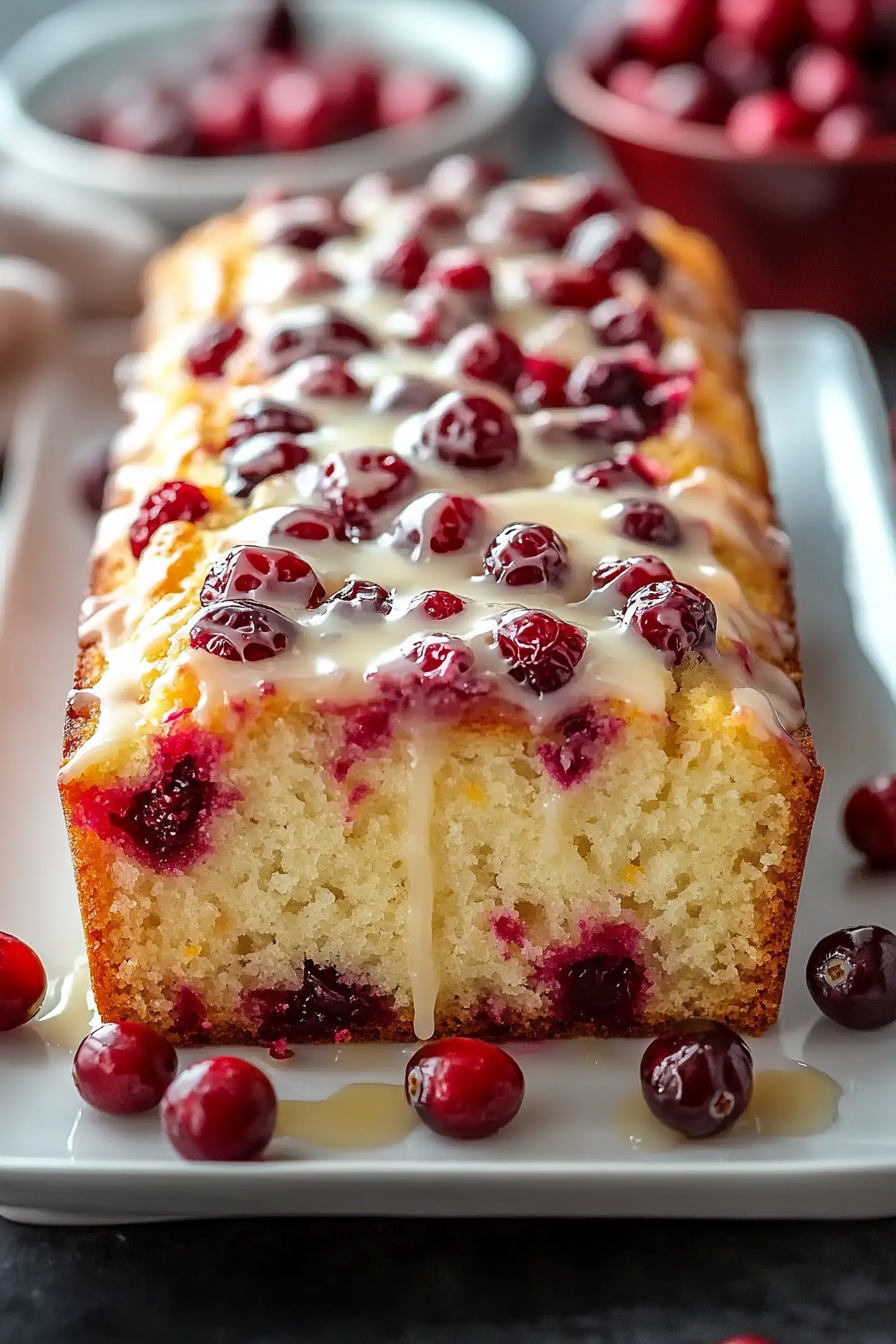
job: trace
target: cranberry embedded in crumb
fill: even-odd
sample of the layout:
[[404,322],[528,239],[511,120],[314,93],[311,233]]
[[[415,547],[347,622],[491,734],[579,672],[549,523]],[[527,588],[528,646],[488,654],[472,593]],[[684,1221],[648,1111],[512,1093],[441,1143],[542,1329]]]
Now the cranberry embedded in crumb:
[[523,357],[517,342],[508,334],[485,323],[476,323],[460,331],[448,343],[443,358],[446,367],[471,379],[493,383],[509,391],[513,391],[523,370]]
[[79,1046],[73,1061],[73,1079],[80,1096],[97,1110],[114,1115],[141,1114],[157,1106],[177,1073],[177,1054],[160,1032],[145,1024],[125,1022],[105,1024],[90,1033]]
[[142,850],[161,860],[170,860],[184,853],[193,843],[197,830],[207,815],[213,792],[213,786],[201,776],[194,757],[187,754],[173,765],[161,779],[151,786],[134,794],[123,814],[110,814],[109,820],[113,828],[123,831]]
[[664,505],[654,500],[625,500],[618,521],[618,529],[622,535],[632,540],[646,544],[672,547],[682,544],[683,532],[677,517]]
[[275,606],[286,605],[304,610],[316,608],[325,598],[324,588],[308,563],[292,551],[262,546],[239,546],[232,549],[211,567],[200,592],[200,604],[205,605],[232,598],[253,598]]
[[871,866],[881,869],[896,869],[896,776],[880,775],[857,787],[847,800],[843,814],[844,829],[849,843],[866,858]]
[[640,1067],[642,1093],[650,1110],[665,1125],[692,1139],[711,1137],[728,1129],[745,1111],[752,1095],[753,1071],[751,1052],[740,1036],[722,1023],[706,1020],[693,1020],[673,1025],[660,1034],[644,1051]]
[[259,358],[263,373],[272,375],[302,360],[318,355],[329,355],[344,360],[375,346],[371,334],[356,322],[340,313],[323,305],[309,305],[293,312],[274,327],[265,340]]
[[381,284],[390,286],[406,292],[414,289],[418,286],[430,260],[430,255],[420,238],[413,234],[395,242],[392,246],[374,259],[372,267],[372,276]]
[[[390,1012],[387,1004],[365,985],[345,982],[332,967],[319,966],[306,958],[303,967],[301,987],[253,990],[246,994],[243,1004],[247,1015],[256,1024],[262,1041],[273,1041],[338,1040],[340,1032],[354,1032],[373,1026],[389,1024]],[[382,744],[382,710],[368,705],[361,719],[373,718],[378,726],[365,729],[362,721],[354,723],[353,734],[364,753]]]
[[675,666],[690,652],[697,652],[710,647],[715,637],[717,621],[715,609],[708,597],[689,585],[670,580],[651,584],[638,590],[627,602],[623,615],[623,623],[636,630],[649,645],[665,655],[668,665]]
[[486,550],[483,565],[484,572],[492,577],[496,582],[510,586],[547,585],[556,587],[562,584],[570,567],[567,548],[561,537],[549,526],[531,523],[514,523],[503,529],[494,539]]
[[808,958],[806,976],[808,989],[817,1007],[827,1016],[838,1024],[853,1030],[877,1029],[896,1021],[896,936],[885,928],[869,925],[838,930],[819,941]]
[[226,492],[235,498],[243,499],[248,498],[257,486],[271,477],[295,470],[306,463],[310,457],[309,449],[292,434],[264,433],[245,439],[235,448],[226,452],[226,472],[224,486]]
[[574,230],[567,245],[565,255],[572,265],[596,270],[608,276],[620,271],[636,271],[652,286],[657,286],[662,279],[665,267],[663,256],[642,232],[615,214],[593,215]]
[[321,500],[338,514],[350,539],[363,539],[373,536],[376,515],[386,508],[394,507],[414,489],[414,471],[403,458],[386,450],[360,448],[331,454],[321,463],[316,490]]
[[592,1023],[606,1026],[623,1026],[631,1022],[636,1014],[636,1005],[641,995],[645,977],[643,967],[630,956],[608,952],[599,953],[570,962],[558,972],[558,1005],[565,1020],[576,1023]]
[[311,398],[355,399],[365,396],[365,392],[349,371],[345,362],[333,356],[325,355],[317,355],[294,366],[293,374],[296,390],[303,396]]
[[608,299],[596,307],[589,315],[589,320],[596,339],[602,345],[614,348],[643,343],[651,354],[658,355],[663,348],[665,336],[652,305],[646,303],[635,305],[620,299]]
[[594,592],[604,592],[611,588],[623,598],[628,598],[641,589],[649,585],[671,580],[673,576],[668,566],[658,558],[650,555],[635,557],[623,561],[605,560],[594,570],[592,579]]
[[511,466],[517,461],[519,440],[512,418],[499,404],[482,395],[466,395],[460,392],[450,392],[434,404],[426,415],[421,428],[418,450],[423,457],[436,458],[454,467],[469,470],[483,470]]
[[190,374],[196,378],[222,377],[226,362],[242,343],[245,334],[241,326],[232,320],[222,319],[212,319],[206,323],[190,343],[185,353],[185,363]]
[[505,613],[498,623],[496,637],[499,651],[508,664],[509,676],[540,694],[550,694],[562,688],[571,680],[585,652],[587,641],[583,631],[548,612],[524,609],[515,609]]
[[566,390],[570,370],[567,365],[548,357],[525,355],[523,370],[516,384],[516,402],[523,412],[533,412],[540,409],[560,408],[567,405]]
[[345,532],[338,519],[326,510],[304,505],[296,508],[278,519],[271,528],[270,537],[272,541],[281,536],[286,536],[305,542],[341,541],[346,540]]
[[178,521],[197,522],[209,512],[210,506],[208,498],[197,486],[185,481],[170,481],[162,485],[145,499],[129,532],[130,549],[135,558],[139,559],[154,533],[163,525]]
[[459,614],[465,610],[466,604],[459,596],[444,590],[431,590],[416,595],[408,606],[408,614],[421,611],[432,620],[445,620]]
[[492,280],[488,265],[483,256],[469,248],[454,248],[437,253],[430,261],[421,279],[421,286],[428,286],[455,291],[478,298],[491,295]]
[[405,1094],[417,1115],[429,1128],[443,1137],[467,1140],[481,1139],[497,1133],[515,1117],[523,1103],[524,1077],[517,1063],[501,1047],[479,1040],[456,1037],[428,1043],[420,1048],[408,1062],[405,1078]]
[[376,383],[371,391],[369,403],[373,415],[397,414],[409,414],[426,410],[449,390],[444,384],[420,375],[396,374],[384,374]]
[[392,599],[389,593],[379,585],[370,581],[358,579],[350,579],[336,592],[329,597],[326,603],[326,612],[353,618],[360,616],[387,615],[392,609]]
[[297,436],[313,431],[316,427],[315,423],[305,412],[288,405],[267,399],[256,399],[244,406],[229,424],[224,445],[225,449],[234,448],[254,435],[276,433]]
[[806,135],[812,128],[812,119],[794,100],[790,94],[782,90],[775,89],[747,96],[735,103],[726,121],[726,130],[729,138],[736,149],[746,155],[764,154],[776,148],[783,142]]
[[443,555],[457,552],[463,549],[484,516],[483,508],[474,498],[433,492],[419,496],[406,506],[394,521],[391,533],[392,543],[398,550],[410,555],[414,559],[426,559],[433,555]]
[[588,464],[575,468],[572,473],[572,480],[576,483],[592,489],[618,490],[633,485],[654,488],[657,483],[657,477],[648,462],[637,453],[630,451],[616,458]]
[[240,662],[256,662],[274,657],[291,647],[298,629],[293,622],[276,610],[263,604],[249,601],[227,600],[206,607],[190,627],[190,642],[192,647],[229,661]]
[[189,1160],[244,1161],[260,1158],[274,1134],[277,1105],[276,1094],[267,1076],[254,1064],[236,1057],[217,1056],[187,1067],[169,1087],[162,1101],[161,1116],[163,1132],[179,1155]]
[[43,965],[32,948],[9,933],[0,933],[0,1031],[8,1031],[25,1024],[38,1012],[46,992],[47,982]]

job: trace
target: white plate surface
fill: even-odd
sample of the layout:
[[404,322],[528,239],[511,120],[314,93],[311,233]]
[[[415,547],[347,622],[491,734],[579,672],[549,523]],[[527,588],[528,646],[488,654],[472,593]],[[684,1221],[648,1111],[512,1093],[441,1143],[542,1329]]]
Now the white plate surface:
[[[750,343],[754,381],[783,517],[793,541],[809,714],[827,777],[810,852],[780,1026],[753,1048],[758,1069],[801,1060],[832,1075],[844,1089],[836,1124],[813,1137],[775,1138],[748,1133],[652,1153],[633,1148],[613,1121],[615,1108],[637,1083],[638,1042],[560,1043],[515,1048],[527,1078],[527,1102],[518,1120],[494,1140],[464,1146],[440,1140],[420,1127],[393,1148],[339,1155],[277,1146],[270,1161],[242,1166],[182,1163],[165,1145],[155,1116],[119,1121],[81,1110],[70,1080],[70,1054],[30,1026],[0,1038],[0,1205],[15,1216],[69,1220],[246,1213],[517,1214],[842,1217],[896,1215],[896,1026],[870,1034],[844,1032],[817,1015],[803,985],[804,958],[816,939],[833,928],[868,920],[896,927],[896,879],[869,877],[856,867],[839,834],[837,811],[853,782],[896,765],[896,550],[885,418],[868,357],[856,335],[835,321],[800,315],[760,315],[753,322]],[[73,502],[74,459],[115,425],[110,369],[123,344],[120,330],[87,331],[33,396],[20,423],[6,512],[9,543],[0,636],[0,795],[0,925],[35,944],[53,977],[69,969],[80,948],[77,906],[54,780],[64,702],[75,652],[74,629],[91,529]],[[319,1099],[352,1080],[400,1081],[407,1049],[390,1045],[300,1048],[288,1066],[274,1066],[263,1051],[250,1052],[272,1075],[281,1097]]]

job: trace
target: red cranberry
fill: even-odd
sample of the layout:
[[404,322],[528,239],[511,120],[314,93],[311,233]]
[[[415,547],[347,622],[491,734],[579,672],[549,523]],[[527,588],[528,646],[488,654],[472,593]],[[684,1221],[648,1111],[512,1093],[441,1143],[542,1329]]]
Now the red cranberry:
[[410,202],[409,219],[415,227],[426,233],[447,233],[459,231],[464,225],[464,216],[456,206],[448,202],[427,200],[420,196],[412,196]]
[[880,775],[857,787],[847,800],[843,815],[844,830],[849,843],[866,858],[871,866],[880,869],[896,868],[896,776]]
[[694,1020],[676,1024],[668,1028],[649,1044],[642,1057],[640,1071],[642,1093],[650,1110],[664,1124],[691,1139],[707,1138],[725,1131],[745,1112],[752,1095],[753,1077],[752,1057],[746,1044],[738,1034],[722,1023],[705,1020]]
[[647,303],[635,305],[620,299],[611,299],[603,302],[592,311],[589,318],[595,337],[600,344],[611,348],[624,347],[634,344],[644,344],[653,355],[659,355],[665,342],[665,336],[653,306]]
[[73,1061],[73,1079],[80,1096],[93,1107],[108,1114],[125,1115],[144,1113],[157,1106],[177,1073],[177,1056],[174,1049],[159,1032],[145,1023],[106,1023],[90,1033],[79,1046]]
[[344,360],[375,346],[370,334],[357,323],[325,305],[310,305],[295,312],[268,335],[260,357],[261,367],[266,374],[274,374],[302,360],[319,355],[328,355]]
[[431,171],[426,181],[426,186],[433,196],[441,200],[461,202],[472,196],[478,196],[504,182],[507,175],[503,167],[495,162],[467,154],[456,154],[441,160]]
[[530,252],[537,250],[557,251],[563,247],[569,235],[570,221],[563,215],[524,206],[511,191],[499,190],[487,198],[480,213],[470,220],[467,231],[472,241],[478,245],[491,248],[496,247]]
[[415,666],[415,682],[420,689],[455,686],[458,690],[465,680],[465,676],[473,667],[476,658],[469,646],[457,636],[437,633],[413,638],[401,645],[400,655]]
[[163,1132],[180,1156],[189,1160],[244,1161],[260,1158],[273,1136],[276,1119],[277,1101],[274,1089],[265,1074],[254,1063],[235,1057],[218,1056],[188,1066],[169,1087],[162,1101],[161,1118]]
[[649,285],[657,286],[662,278],[665,265],[662,255],[640,231],[614,214],[601,214],[587,219],[573,231],[566,249],[566,256],[573,266],[595,269],[608,276],[620,271],[635,271],[642,275]]
[[353,539],[364,539],[373,535],[375,516],[384,509],[393,507],[414,490],[414,472],[404,459],[386,450],[360,448],[329,455],[322,463],[316,489],[320,498],[339,514],[348,535]]
[[264,240],[264,244],[290,247],[302,251],[316,251],[331,239],[352,232],[351,227],[342,215],[338,202],[326,195],[304,195],[282,203],[269,212],[270,228]]
[[[555,1008],[559,1016],[576,1021],[630,1021],[636,1016],[636,1007],[645,978],[643,968],[628,955],[621,956],[615,949],[558,966]],[[541,743],[537,754],[548,774],[564,791],[583,782],[593,770],[607,748],[615,743],[624,731],[624,720],[599,712],[589,703],[575,708],[550,725],[551,740]]]
[[208,156],[232,155],[252,150],[258,142],[260,131],[258,92],[256,81],[239,72],[206,75],[191,88],[189,95],[189,108],[195,139],[195,150],[199,155]]
[[566,184],[569,194],[570,203],[564,211],[564,215],[571,229],[592,216],[609,212],[619,208],[622,199],[620,192],[603,181],[593,179],[588,173],[576,173],[567,179]]
[[205,606],[222,600],[252,597],[272,606],[286,605],[306,610],[319,606],[325,597],[325,590],[307,562],[291,551],[261,546],[238,546],[229,551],[211,567],[200,592],[200,603]]
[[400,329],[398,333],[410,346],[427,349],[443,344],[475,319],[478,306],[470,303],[471,295],[451,290],[416,289],[406,297],[400,317]]
[[154,533],[163,525],[178,521],[197,522],[209,512],[210,506],[208,498],[197,486],[185,481],[171,481],[162,485],[145,499],[129,533],[130,549],[135,558],[139,559]]
[[233,449],[251,437],[262,434],[280,434],[296,436],[314,431],[316,427],[314,420],[304,412],[287,405],[270,400],[256,399],[247,404],[229,424],[224,449]]
[[855,104],[848,104],[833,110],[824,117],[816,130],[815,141],[822,153],[833,159],[846,159],[857,153],[880,129],[878,119],[874,110],[866,106]]
[[839,930],[826,936],[813,949],[807,963],[806,978],[809,991],[817,1007],[832,1020],[849,1029],[866,1030],[887,1026],[896,1020],[896,935],[880,926],[867,925]]
[[804,0],[718,0],[717,22],[720,29],[738,35],[756,50],[772,57],[782,55],[800,38],[805,19]]
[[300,50],[301,44],[298,29],[290,7],[286,0],[274,0],[274,3],[268,3],[264,12],[257,39],[258,50],[285,55],[294,55]]
[[292,297],[303,298],[318,296],[340,288],[342,281],[333,273],[324,267],[314,255],[305,254],[294,257],[289,286],[289,293]]
[[860,95],[862,79],[861,72],[855,59],[832,48],[817,46],[804,49],[797,57],[791,72],[790,90],[796,103],[805,111],[813,115],[822,116],[842,104],[856,101]]
[[514,609],[504,614],[498,623],[496,635],[499,652],[507,662],[510,677],[540,694],[548,694],[559,690],[571,680],[585,652],[587,641],[583,631],[547,612],[523,609]]
[[8,1031],[24,1024],[33,1018],[41,1006],[47,987],[46,977],[42,963],[32,948],[12,935],[0,932],[0,1031]]
[[669,547],[680,545],[683,539],[682,528],[676,516],[658,501],[634,499],[624,502],[618,521],[618,529],[623,536],[638,542]]
[[446,349],[444,358],[446,366],[469,378],[484,382],[491,382],[512,392],[523,369],[523,357],[517,342],[504,332],[484,323],[478,323],[464,329],[452,338]]
[[350,579],[326,601],[326,612],[353,619],[359,616],[386,615],[392,610],[392,600],[390,594],[382,587],[373,582],[359,579]]
[[386,72],[379,89],[378,110],[379,124],[385,128],[394,127],[417,121],[458,98],[459,90],[455,82],[437,77],[423,71],[405,68],[396,68]]
[[375,415],[416,413],[427,409],[448,391],[446,385],[416,374],[384,374],[374,386],[370,394],[370,410]]
[[364,397],[364,391],[349,371],[344,361],[329,355],[316,355],[294,367],[295,385],[298,392],[310,398],[354,399]]
[[[250,991],[243,999],[247,1016],[256,1023],[260,1038],[265,1041],[333,1041],[335,1033],[389,1025],[391,1015],[387,1004],[368,987],[357,983],[346,983],[332,967],[320,966],[305,958],[300,989],[275,988]],[[379,733],[362,729],[357,735],[359,745],[366,752],[383,744]],[[382,711],[368,707],[364,715],[378,717]]]
[[355,138],[378,129],[378,100],[382,68],[379,60],[363,51],[357,54],[343,50],[318,58],[318,64],[334,106],[336,124],[333,137],[340,140]]
[[786,141],[805,135],[811,128],[811,120],[806,112],[798,106],[789,93],[781,90],[771,90],[740,99],[731,110],[726,123],[728,137],[739,152],[750,155],[767,153]]
[[261,85],[260,94],[261,131],[264,148],[270,152],[294,152],[317,148],[333,140],[341,110],[320,72],[304,67],[288,66],[273,72]]
[[804,0],[806,12],[815,40],[832,45],[840,50],[852,49],[861,43],[868,35],[872,25],[874,8],[872,0]]
[[305,542],[320,542],[346,539],[345,532],[338,519],[325,510],[303,505],[291,511],[275,522],[271,529],[270,537],[272,541],[278,537],[285,536]]
[[611,588],[622,597],[627,598],[645,587],[674,579],[672,572],[662,560],[653,556],[641,556],[620,561],[608,560],[602,561],[593,573],[593,589],[597,592],[604,592]]
[[576,310],[588,310],[613,294],[613,287],[608,274],[587,268],[558,263],[553,265],[541,265],[532,268],[526,277],[532,297],[537,301],[547,306]]
[[227,359],[237,350],[244,340],[244,331],[235,321],[223,319],[213,319],[208,321],[191,342],[186,351],[185,360],[188,371],[195,378],[222,377]]
[[676,120],[715,123],[722,121],[730,103],[725,87],[719,79],[702,67],[694,64],[679,64],[657,71],[646,92],[646,104],[653,110]]
[[[632,957],[614,952],[601,952],[572,962],[561,968],[557,975],[558,989],[555,1008],[561,1018],[568,1022],[601,1024],[605,1027],[622,1027],[632,1022],[636,1015],[636,1006],[641,996],[645,978],[643,968]],[[575,767],[586,774],[593,765],[593,756],[586,755],[580,760],[574,732],[572,759],[573,767],[571,783],[575,782]]]
[[485,396],[464,394],[458,391],[449,393],[434,404],[424,418],[417,449],[422,458],[436,458],[452,466],[467,470],[483,470],[512,466],[518,458],[519,439],[511,416],[498,404]]
[[647,107],[651,89],[656,73],[656,67],[649,62],[639,59],[625,59],[614,65],[607,75],[606,84],[609,91],[618,97],[641,107]]
[[609,446],[631,442],[640,442],[649,435],[643,415],[631,406],[615,407],[599,405],[582,410],[573,423],[559,425],[549,422],[544,428],[548,441],[570,437],[582,443]]
[[443,1137],[467,1140],[481,1139],[497,1133],[515,1117],[523,1103],[524,1077],[517,1063],[501,1048],[484,1041],[461,1037],[430,1042],[418,1049],[408,1062],[405,1078],[405,1094],[419,1118],[432,1130]]
[[465,610],[466,604],[461,598],[454,594],[444,590],[430,590],[415,596],[409,605],[407,610],[409,615],[420,610],[430,619],[439,621],[447,619],[459,614]]
[[736,100],[768,89],[772,86],[774,75],[773,63],[736,34],[721,32],[715,35],[707,45],[703,57],[704,65],[723,85],[728,92],[729,97]]
[[566,387],[570,372],[568,366],[550,358],[526,355],[523,370],[516,384],[516,399],[521,411],[530,412],[544,408],[558,408],[566,406]]
[[411,291],[419,285],[430,260],[430,254],[418,236],[412,235],[398,240],[388,251],[380,254],[374,261],[372,268],[372,275],[380,284],[388,285],[403,291]]
[[113,828],[123,831],[141,851],[163,860],[172,860],[183,854],[193,843],[197,829],[205,818],[214,792],[212,784],[201,777],[193,756],[187,754],[173,765],[155,784],[134,794],[123,814],[111,813],[109,819]]
[[482,520],[485,512],[475,499],[462,496],[432,492],[417,497],[402,510],[393,523],[391,535],[393,544],[399,551],[410,554],[414,559],[426,559],[433,555],[451,554],[462,550]]
[[514,523],[503,529],[490,544],[485,553],[483,568],[496,582],[516,587],[543,584],[557,587],[563,583],[569,568],[569,555],[565,544],[560,536],[549,526],[531,523]]
[[111,446],[106,444],[95,450],[81,472],[79,481],[81,500],[89,513],[98,514],[103,511],[106,485],[111,469]]
[[436,254],[430,261],[421,279],[421,285],[461,292],[475,298],[490,297],[492,284],[490,272],[485,258],[470,248],[453,248]]
[[707,5],[704,0],[642,0],[629,31],[630,41],[637,52],[657,64],[670,65],[676,62],[696,59],[712,31],[712,7]]
[[592,355],[584,357],[573,370],[566,384],[565,392],[567,403],[572,406],[604,405],[617,407],[629,405],[640,406],[643,402],[647,384],[644,372],[637,362],[624,360],[614,360]]
[[628,452],[617,458],[583,465],[574,469],[572,473],[572,480],[591,489],[617,490],[632,485],[655,487],[658,479],[649,465],[638,453]]
[[627,602],[623,615],[623,623],[635,629],[649,645],[665,655],[668,665],[675,666],[690,652],[698,652],[711,646],[715,636],[717,620],[714,606],[706,596],[689,585],[670,580],[651,584],[638,590]]
[[236,498],[247,499],[259,484],[270,477],[295,470],[309,460],[310,453],[307,447],[293,435],[264,432],[243,440],[236,448],[229,450],[226,455],[226,473],[224,487],[227,493]]
[[206,607],[190,627],[190,643],[193,648],[203,650],[225,660],[237,662],[256,662],[274,657],[290,648],[294,642],[297,631],[293,622],[276,610],[260,603],[248,601],[227,600]]
[[692,396],[694,385],[694,378],[689,374],[683,374],[657,383],[646,392],[639,410],[645,420],[650,435],[659,434],[680,414],[684,411]]
[[196,145],[187,110],[181,101],[168,91],[147,84],[135,93],[129,92],[126,98],[102,119],[97,130],[97,140],[110,147],[138,154],[183,157],[192,154]]

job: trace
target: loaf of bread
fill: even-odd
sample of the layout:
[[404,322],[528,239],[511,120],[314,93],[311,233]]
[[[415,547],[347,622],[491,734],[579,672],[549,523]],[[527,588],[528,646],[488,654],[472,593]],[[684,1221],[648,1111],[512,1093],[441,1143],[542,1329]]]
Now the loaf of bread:
[[103,1018],[151,1023],[179,1044],[415,1039],[452,1031],[503,1038],[645,1034],[683,1016],[709,1016],[756,1035],[775,1021],[820,776],[804,715],[787,543],[777,524],[740,355],[740,312],[723,264],[709,241],[581,176],[507,184],[492,166],[463,158],[442,162],[421,189],[404,192],[379,175],[359,181],[344,198],[261,199],[192,232],[151,266],[139,351],[121,368],[125,413],[96,542],[60,775],[96,999]]

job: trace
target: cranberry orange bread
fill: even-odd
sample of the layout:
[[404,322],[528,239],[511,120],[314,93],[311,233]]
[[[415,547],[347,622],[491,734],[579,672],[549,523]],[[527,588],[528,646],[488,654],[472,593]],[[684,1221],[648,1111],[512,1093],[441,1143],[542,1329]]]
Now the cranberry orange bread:
[[775,1021],[820,775],[804,718],[786,542],[777,526],[739,356],[739,312],[722,264],[708,241],[581,178],[506,184],[486,165],[450,159],[415,193],[365,178],[343,199],[272,200],[198,228],[152,266],[142,352],[124,370],[127,412],[96,543],[61,778],[96,997],[104,1018],[148,1021],[178,1043],[409,1039],[454,1031],[509,1037],[647,1033],[681,1016],[707,1015],[756,1034]]

